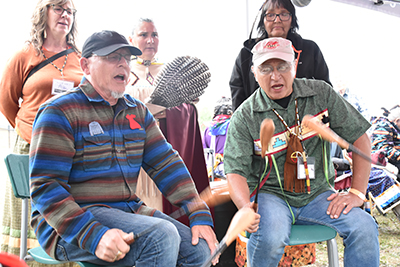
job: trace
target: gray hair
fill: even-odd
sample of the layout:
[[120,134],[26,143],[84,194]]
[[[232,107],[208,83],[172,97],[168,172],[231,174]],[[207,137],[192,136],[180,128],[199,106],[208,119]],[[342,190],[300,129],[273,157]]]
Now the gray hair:
[[148,18],[139,18],[139,19],[134,26],[131,33],[132,35],[132,37],[135,33],[135,32],[140,26],[143,22],[152,23],[154,24],[154,21],[152,19]]

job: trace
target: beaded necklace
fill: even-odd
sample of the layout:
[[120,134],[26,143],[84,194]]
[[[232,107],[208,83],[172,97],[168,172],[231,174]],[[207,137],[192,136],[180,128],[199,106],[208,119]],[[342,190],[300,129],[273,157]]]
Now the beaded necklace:
[[[62,77],[64,77],[63,71],[66,65],[68,57],[68,53],[65,57],[64,63],[61,69],[58,67],[52,62],[49,63],[54,66],[58,71],[60,71]],[[46,59],[44,60],[48,60],[48,59],[45,55],[43,51],[44,50],[41,50],[44,58]]]
[[144,65],[146,68],[145,74],[147,82],[148,81],[152,86],[154,82],[154,77],[152,75],[149,70],[149,66],[154,65],[163,65],[163,63],[160,63],[156,62],[156,59],[148,60],[144,60],[138,57],[136,59],[136,63],[142,65]]

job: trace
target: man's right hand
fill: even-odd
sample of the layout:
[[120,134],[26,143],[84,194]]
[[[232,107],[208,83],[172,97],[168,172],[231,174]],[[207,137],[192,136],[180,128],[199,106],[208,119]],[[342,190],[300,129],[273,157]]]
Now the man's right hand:
[[105,261],[110,262],[114,262],[123,259],[130,249],[130,247],[127,243],[131,240],[133,240],[133,233],[128,234],[119,229],[110,229],[104,234],[99,243],[94,254],[99,258]]
[[258,208],[256,206],[254,202],[250,202],[250,195],[249,188],[247,184],[247,179],[239,174],[234,174],[231,173],[227,174],[227,178],[230,196],[232,200],[238,209],[243,209],[241,208],[249,207],[256,211],[255,219],[251,225],[246,229],[247,232],[252,233],[256,232],[258,230],[261,216],[257,212]]
[[[259,228],[260,218],[261,217],[259,213],[258,214],[256,210],[255,216],[255,220],[252,223],[246,230],[247,232],[252,233],[256,232]],[[254,211],[255,207],[254,208],[255,204],[254,202],[249,202],[249,203],[242,207],[242,208],[249,207],[253,209]]]

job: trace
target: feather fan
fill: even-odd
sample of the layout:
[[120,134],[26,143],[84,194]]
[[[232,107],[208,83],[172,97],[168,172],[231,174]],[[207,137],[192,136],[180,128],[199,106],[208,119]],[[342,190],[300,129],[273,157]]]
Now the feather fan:
[[198,58],[189,56],[176,57],[172,62],[165,65],[156,78],[154,90],[150,97],[149,103],[160,105],[168,108],[181,105],[183,103],[189,103],[193,101],[203,94],[205,89],[210,81],[211,74],[210,74],[208,66]]

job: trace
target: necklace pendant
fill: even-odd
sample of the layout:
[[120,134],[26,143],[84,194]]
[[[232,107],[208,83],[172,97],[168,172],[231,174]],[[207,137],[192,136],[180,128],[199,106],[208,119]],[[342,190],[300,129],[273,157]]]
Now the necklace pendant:
[[146,76],[146,79],[152,86],[154,82],[154,79],[150,72],[148,72]]
[[147,67],[151,65],[151,60],[143,60],[143,65]]

